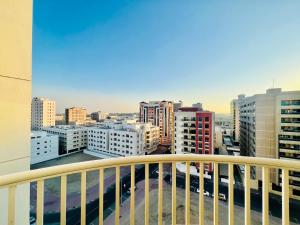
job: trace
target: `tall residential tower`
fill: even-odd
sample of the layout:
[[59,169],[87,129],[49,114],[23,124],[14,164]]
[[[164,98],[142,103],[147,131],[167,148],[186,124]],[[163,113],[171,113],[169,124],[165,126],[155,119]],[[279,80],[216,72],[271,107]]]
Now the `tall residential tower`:
[[32,99],[31,108],[31,129],[34,130],[40,130],[44,127],[54,126],[55,125],[56,111],[56,102],[45,98],[41,98],[35,97]]
[[160,128],[160,144],[165,145],[170,145],[172,144],[173,122],[173,118],[174,114],[173,109],[173,103],[170,101],[150,101],[149,103],[143,102],[140,103],[140,122],[145,123],[151,123],[155,126],[161,127]]
[[[240,141],[241,155],[256,157],[277,158],[289,160],[299,160],[300,164],[300,91],[292,91],[282,92],[280,88],[270,89],[264,94],[257,94],[249,97],[245,97],[239,104],[240,136]],[[292,190],[292,194],[300,196],[300,192],[299,173],[295,172],[290,172],[290,186]],[[274,184],[278,185],[280,188],[281,178],[280,170],[272,170],[271,181]],[[256,169],[252,168],[252,178],[258,181],[258,184],[261,184],[262,175],[260,169]]]

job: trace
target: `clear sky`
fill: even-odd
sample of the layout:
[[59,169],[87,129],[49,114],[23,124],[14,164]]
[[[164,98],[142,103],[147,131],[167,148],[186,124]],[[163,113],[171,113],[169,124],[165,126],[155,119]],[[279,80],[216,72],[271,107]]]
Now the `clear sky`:
[[142,0],[138,1],[114,0],[42,0],[34,2],[33,63],[33,95],[48,97],[57,101],[58,112],[62,112],[66,106],[85,106],[89,111],[100,110],[111,112],[137,112],[139,101],[158,100],[182,100],[186,106],[194,102],[203,102],[204,108],[219,113],[229,113],[229,101],[241,93],[248,95],[264,93],[266,89],[272,87],[275,79],[275,87],[280,87],[284,90],[300,90],[300,0],[288,1],[274,0],[240,1],[220,0],[216,1],[186,0]]

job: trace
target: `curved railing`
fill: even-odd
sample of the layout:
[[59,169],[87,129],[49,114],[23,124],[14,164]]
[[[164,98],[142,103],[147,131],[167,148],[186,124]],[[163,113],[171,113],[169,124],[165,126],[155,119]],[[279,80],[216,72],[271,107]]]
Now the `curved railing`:
[[[43,211],[44,181],[49,178],[60,177],[61,181],[60,202],[60,224],[66,224],[67,175],[81,173],[81,225],[86,225],[86,172],[99,170],[99,224],[103,225],[103,220],[104,170],[108,168],[115,168],[116,175],[115,177],[116,181],[120,181],[120,168],[126,166],[131,166],[130,211],[130,224],[134,225],[135,221],[135,165],[141,164],[145,165],[145,225],[149,225],[149,164],[154,164],[158,163],[159,167],[158,184],[158,224],[163,225],[163,164],[168,163],[172,163],[172,224],[176,225],[176,162],[182,162],[186,163],[185,187],[190,187],[190,163],[197,163],[199,166],[199,224],[204,224],[204,164],[213,163],[214,210],[213,214],[214,225],[219,225],[219,209],[218,205],[219,197],[219,164],[228,164],[228,224],[233,225],[234,221],[234,165],[245,165],[245,170],[244,185],[245,195],[245,224],[250,225],[251,221],[250,190],[250,166],[262,167],[262,223],[265,225],[269,224],[269,189],[270,169],[282,169],[282,224],[287,225],[290,223],[289,208],[289,171],[300,171],[300,163],[293,161],[273,159],[248,157],[240,157],[212,155],[181,154],[183,155],[164,155],[138,156],[119,158],[106,159],[77,163],[58,166],[23,172],[0,177],[0,188],[8,188],[9,192],[8,211],[8,225],[14,225],[16,216],[15,211],[17,200],[15,197],[16,187],[21,184],[33,182],[37,182],[37,225],[43,225]],[[115,195],[115,224],[120,225],[120,182],[116,182]],[[185,224],[190,225],[190,188],[185,188]]]

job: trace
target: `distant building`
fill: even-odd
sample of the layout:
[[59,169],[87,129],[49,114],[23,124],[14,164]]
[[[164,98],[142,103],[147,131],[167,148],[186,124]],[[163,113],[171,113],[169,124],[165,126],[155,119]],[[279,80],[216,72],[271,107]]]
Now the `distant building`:
[[34,164],[53,159],[58,157],[59,155],[59,139],[58,135],[48,134],[47,132],[41,131],[32,131],[31,136],[31,160],[30,164]]
[[31,105],[31,129],[34,130],[40,130],[44,127],[54,126],[55,125],[55,121],[56,105],[55,101],[50,100],[46,98],[33,97]]
[[245,98],[245,95],[241,94],[243,95],[239,95],[237,99],[232,100],[230,105],[231,121],[232,136],[235,142],[239,142],[240,140],[240,118],[239,105],[241,101]]
[[107,118],[109,114],[101,111],[97,111],[99,112],[95,112],[91,113],[91,119],[96,121],[99,122],[102,120],[108,119]]
[[182,106],[183,108],[183,103],[184,102],[180,101],[177,103],[173,103],[174,111],[175,112],[177,112]]
[[191,105],[193,106],[191,107],[198,108],[201,112],[203,110],[202,103],[195,103]]
[[54,134],[59,136],[59,155],[63,155],[68,154],[85,149],[86,149],[87,145],[87,127],[74,126],[70,125],[58,125],[60,126],[55,126],[51,127],[43,128],[43,131],[45,131],[50,134]]
[[[174,127],[175,125],[175,148],[176,154],[186,154],[190,153],[199,154],[214,154],[214,140],[215,128],[214,121],[215,117],[214,112],[204,111],[196,107],[184,107],[175,112]],[[212,170],[212,165],[208,163],[205,167],[205,170],[211,172]]]
[[[239,104],[240,118],[240,145],[241,155],[247,156],[273,158],[277,158],[289,160],[300,160],[300,91],[290,91],[282,92],[280,88],[266,90],[266,94],[257,94],[249,97],[245,97]],[[300,172],[290,172],[290,185],[293,195],[300,196],[300,185],[299,180]],[[281,170],[272,170],[271,172],[270,181],[279,186],[281,185]],[[258,181],[258,186],[260,186],[262,178],[261,171],[258,167],[257,169],[252,168],[251,172],[252,178]]]
[[87,110],[85,108],[75,107],[71,107],[73,108],[68,108],[65,110],[65,114],[66,124],[69,125],[75,125],[77,123],[84,123],[86,121],[87,117]]
[[56,114],[55,119],[55,125],[65,125],[66,123],[65,119],[65,115],[63,114]]
[[174,114],[173,107],[173,103],[169,101],[150,101],[149,103],[143,102],[140,103],[140,122],[143,123],[150,123],[160,128],[160,144],[165,145],[171,145],[172,143],[173,127],[173,120]]
[[109,156],[124,156],[141,155],[150,154],[151,152],[156,150],[159,143],[159,128],[149,123],[144,124],[138,123],[132,122],[134,123],[118,122],[109,122],[111,121],[102,123],[96,127],[92,127],[88,128],[88,149],[86,153],[102,157]]

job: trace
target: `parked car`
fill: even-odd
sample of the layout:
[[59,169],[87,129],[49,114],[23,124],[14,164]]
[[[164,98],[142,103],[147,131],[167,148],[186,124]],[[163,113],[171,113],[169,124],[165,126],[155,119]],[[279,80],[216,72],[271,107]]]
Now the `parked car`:
[[[209,198],[210,194],[208,191],[204,191],[203,195],[206,196],[208,196]],[[198,188],[196,192],[199,193],[200,191]]]
[[[220,192],[218,196],[219,200],[226,201],[227,201],[227,198],[225,194],[221,193]],[[212,194],[212,197],[214,197],[214,194]]]

